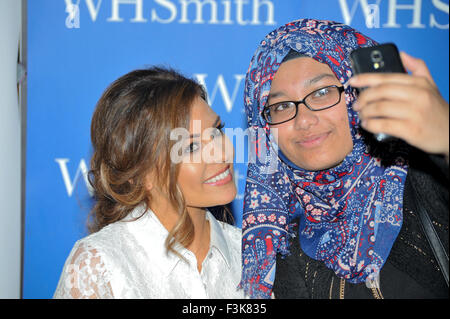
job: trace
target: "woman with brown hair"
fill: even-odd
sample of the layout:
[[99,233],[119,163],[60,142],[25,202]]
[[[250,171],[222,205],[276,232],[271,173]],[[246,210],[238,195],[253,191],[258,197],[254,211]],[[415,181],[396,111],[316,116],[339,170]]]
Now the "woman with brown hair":
[[75,244],[66,262],[54,298],[243,298],[242,291],[237,290],[241,271],[241,230],[217,219],[207,208],[225,205],[232,201],[237,193],[233,179],[233,146],[223,133],[220,118],[206,103],[206,94],[200,85],[172,70],[154,67],[130,72],[112,83],[99,100],[92,120],[91,135],[94,152],[91,162],[90,180],[95,192],[96,203],[92,212],[91,234]]

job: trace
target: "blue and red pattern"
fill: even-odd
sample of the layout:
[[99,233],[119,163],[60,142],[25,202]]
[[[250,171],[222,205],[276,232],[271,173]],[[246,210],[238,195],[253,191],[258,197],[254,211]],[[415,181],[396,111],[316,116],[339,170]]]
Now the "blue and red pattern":
[[[372,46],[377,43],[348,26],[336,22],[302,19],[283,26],[267,35],[258,48],[251,62],[246,78],[245,101],[249,130],[265,129],[266,137],[266,148],[258,151],[266,152],[266,158],[249,164],[244,201],[242,250],[243,254],[243,269],[241,286],[251,298],[270,298],[275,277],[276,254],[289,255],[289,238],[293,235],[291,222],[294,216],[300,218],[299,232],[298,236],[303,250],[309,257],[322,261],[340,277],[352,283],[363,282],[382,268],[402,225],[403,190],[408,168],[400,158],[395,166],[383,167],[379,159],[368,154],[366,144],[358,131],[359,121],[357,113],[351,108],[356,97],[354,89],[346,83],[352,75],[349,56],[355,48]],[[328,65],[345,88],[345,95],[354,149],[339,166],[325,171],[313,172],[296,167],[277,152],[278,147],[273,141],[270,129],[260,114],[269,94],[272,80],[282,61],[291,49]]]

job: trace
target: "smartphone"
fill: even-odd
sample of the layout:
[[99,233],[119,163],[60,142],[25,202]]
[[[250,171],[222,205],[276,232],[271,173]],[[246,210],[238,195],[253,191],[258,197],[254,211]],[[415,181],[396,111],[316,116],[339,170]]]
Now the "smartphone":
[[[371,47],[355,49],[350,55],[353,72],[354,74],[369,73],[407,73],[402,63],[398,49],[394,43],[387,43]],[[383,133],[375,134],[375,138],[380,142],[387,142],[396,138]]]

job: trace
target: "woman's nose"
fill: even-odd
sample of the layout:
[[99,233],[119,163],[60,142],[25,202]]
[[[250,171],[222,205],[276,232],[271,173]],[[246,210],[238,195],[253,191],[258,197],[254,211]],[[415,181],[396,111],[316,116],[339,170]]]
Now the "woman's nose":
[[229,163],[233,163],[234,157],[234,152],[235,152],[233,144],[231,140],[224,134],[223,137],[223,142],[224,156],[223,158],[224,162]]
[[232,143],[226,135],[222,134],[221,136],[218,136],[212,140],[211,140],[205,145],[204,154],[204,161],[208,163],[232,163],[234,156],[234,147]]
[[301,103],[298,107],[298,111],[296,116],[294,119],[294,125],[295,129],[306,130],[310,129],[311,127],[315,125],[319,122],[319,118],[317,112],[312,111],[302,104]]

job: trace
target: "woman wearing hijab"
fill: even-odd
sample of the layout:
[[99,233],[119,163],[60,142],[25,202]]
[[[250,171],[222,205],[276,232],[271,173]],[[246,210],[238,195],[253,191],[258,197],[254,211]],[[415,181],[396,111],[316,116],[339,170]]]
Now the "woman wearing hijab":
[[[249,164],[244,202],[243,223],[243,272],[241,285],[251,298],[429,298],[448,297],[448,289],[442,269],[421,227],[419,211],[426,211],[446,253],[448,249],[448,104],[440,95],[424,63],[403,53],[402,61],[412,74],[366,74],[352,78],[349,56],[354,49],[373,46],[377,43],[348,26],[330,21],[303,19],[285,25],[267,35],[258,48],[252,60],[246,79],[245,100],[249,129],[265,129],[266,136],[266,159]],[[368,132],[389,134],[402,140],[380,146]],[[356,102],[356,88],[366,87]]]

